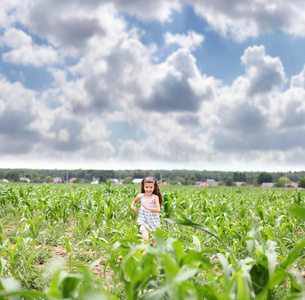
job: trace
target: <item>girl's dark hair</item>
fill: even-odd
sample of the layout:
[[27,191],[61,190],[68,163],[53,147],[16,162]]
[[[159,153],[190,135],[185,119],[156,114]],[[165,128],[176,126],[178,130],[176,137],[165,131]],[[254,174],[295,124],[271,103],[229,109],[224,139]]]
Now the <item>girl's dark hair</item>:
[[141,193],[145,193],[144,186],[145,183],[153,183],[154,185],[154,187],[153,194],[157,195],[159,199],[160,206],[162,205],[163,201],[161,192],[157,182],[155,178],[153,177],[146,177],[142,180],[141,185]]

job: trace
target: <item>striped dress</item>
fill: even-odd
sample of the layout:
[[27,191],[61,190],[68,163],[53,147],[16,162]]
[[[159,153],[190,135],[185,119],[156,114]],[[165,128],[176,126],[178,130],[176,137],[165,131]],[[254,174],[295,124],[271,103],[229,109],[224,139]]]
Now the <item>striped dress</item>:
[[[137,222],[140,226],[140,233],[149,231],[147,230],[154,232],[156,228],[158,228],[161,226],[160,222],[159,213],[155,212],[152,211],[145,208],[141,205],[139,213]],[[141,199],[141,204],[144,202],[149,207],[154,208],[156,207],[155,202],[155,195],[153,194],[152,196],[152,200],[148,202],[144,200],[144,198],[145,194],[144,194]]]

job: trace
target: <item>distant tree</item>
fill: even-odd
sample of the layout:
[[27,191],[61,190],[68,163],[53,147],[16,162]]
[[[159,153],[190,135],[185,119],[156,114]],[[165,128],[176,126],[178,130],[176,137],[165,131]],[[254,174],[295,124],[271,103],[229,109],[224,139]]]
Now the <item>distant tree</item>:
[[162,178],[162,182],[164,182],[172,184],[172,180],[171,179],[167,177],[168,178]]
[[0,171],[0,179],[6,178],[5,177],[5,172],[4,171]]
[[31,178],[31,182],[35,182],[36,183],[40,181],[37,173],[36,172],[32,174]]
[[143,172],[142,170],[135,170],[134,173],[134,178],[143,178],[144,177]]
[[298,186],[302,188],[305,188],[305,176],[304,178],[300,178],[300,180],[298,182]]
[[233,175],[233,181],[235,182],[240,181],[239,178],[239,172],[234,172]]
[[178,176],[176,178],[175,176],[174,182],[175,184],[180,182],[181,184],[185,184],[185,178]]
[[197,180],[197,178],[193,175],[189,176],[186,176],[185,179],[185,184],[188,185],[195,185],[195,184]]
[[259,186],[258,180],[259,174],[255,174],[253,178],[253,185],[255,186]]
[[45,182],[49,183],[53,181],[53,178],[50,176],[46,176],[44,180],[45,180]]
[[225,186],[226,185],[224,181],[219,181],[218,184],[218,186]]
[[290,181],[291,182],[289,178],[285,177],[280,177],[277,182],[277,187],[284,187],[290,185]]
[[236,182],[246,182],[246,175],[245,173],[235,172],[233,174],[233,181]]
[[232,177],[228,177],[225,182],[226,186],[233,186],[234,185],[233,178]]
[[261,185],[262,183],[266,183],[274,181],[273,180],[273,178],[271,174],[266,172],[261,172],[258,177],[257,180],[258,185]]
[[100,182],[107,182],[107,178],[102,174],[100,177]]
[[126,177],[123,181],[124,184],[131,184],[133,180],[133,178],[131,177]]
[[195,175],[191,175],[190,178],[190,183],[191,185],[195,185],[197,180],[197,179]]
[[102,171],[102,173],[100,177],[104,176],[103,177],[103,180],[105,177],[105,181],[101,180],[101,181],[105,182],[108,180],[106,179],[111,179],[116,177],[116,174],[114,170],[106,170]]
[[10,172],[6,174],[7,179],[10,181],[19,182],[20,177],[18,173],[14,171],[12,172]]

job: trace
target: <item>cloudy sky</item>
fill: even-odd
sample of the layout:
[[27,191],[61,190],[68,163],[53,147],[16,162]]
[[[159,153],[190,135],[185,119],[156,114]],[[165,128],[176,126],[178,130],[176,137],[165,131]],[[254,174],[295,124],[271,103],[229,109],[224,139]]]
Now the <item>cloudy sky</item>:
[[111,0],[0,0],[0,168],[14,167],[73,169],[181,169],[247,171],[293,171],[304,170],[305,138],[305,2],[301,0],[216,0],[212,1],[204,0]]

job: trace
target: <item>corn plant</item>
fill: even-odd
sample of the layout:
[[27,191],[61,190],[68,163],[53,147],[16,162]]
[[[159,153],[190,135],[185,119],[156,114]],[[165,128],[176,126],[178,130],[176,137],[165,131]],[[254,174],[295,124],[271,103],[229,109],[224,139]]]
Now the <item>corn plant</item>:
[[[277,267],[278,261],[277,262],[276,243],[268,240],[265,245],[260,245],[249,233],[249,238],[245,239],[248,243],[251,252],[253,252],[255,246],[256,260],[249,257],[238,261],[230,248],[226,246],[228,252],[228,256],[221,254],[217,255],[224,272],[225,278],[224,288],[221,294],[226,295],[227,299],[251,299],[251,292],[257,295],[257,299],[274,299],[273,295],[276,288],[283,284],[285,279],[290,278],[293,292],[305,293],[304,283],[300,284],[294,281],[294,272],[288,270],[298,257],[300,253],[305,246],[305,241],[300,242],[289,252],[287,257],[284,262]],[[223,244],[224,242],[208,229],[194,222],[188,218],[182,215],[185,219],[179,220],[168,219],[169,222],[197,228],[210,234]],[[258,232],[254,228],[253,232]],[[232,260],[228,259],[230,256]]]
[[68,256],[69,265],[70,271],[72,268],[72,246],[69,238],[65,237],[62,239],[66,242],[65,243],[66,252]]

